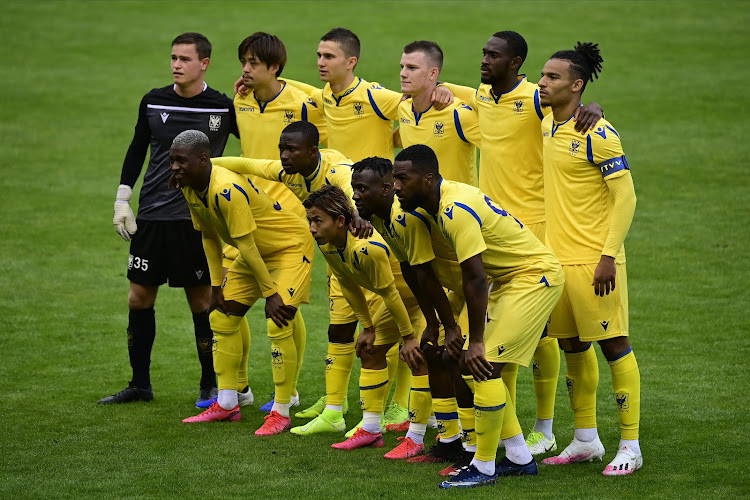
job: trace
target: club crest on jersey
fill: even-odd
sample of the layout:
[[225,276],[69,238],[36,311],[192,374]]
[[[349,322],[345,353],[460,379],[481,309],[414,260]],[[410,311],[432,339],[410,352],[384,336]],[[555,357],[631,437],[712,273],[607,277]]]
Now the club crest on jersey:
[[221,125],[222,117],[219,115],[210,115],[209,118],[209,130],[214,132],[219,131]]
[[355,102],[354,104],[353,102],[353,111],[355,116],[362,116],[364,113],[363,105],[364,104]]
[[161,118],[163,123],[167,123],[166,122],[169,116],[169,113],[163,112],[160,115]]
[[435,122],[434,126],[433,135],[436,137],[442,137],[444,134],[444,123],[442,122]]
[[284,122],[287,123],[291,123],[296,120],[295,119],[295,112],[292,110],[286,110],[284,114]]
[[571,141],[571,144],[569,148],[569,154],[572,156],[577,156],[578,153],[580,149],[581,144],[580,141],[574,139],[574,140]]
[[514,102],[514,106],[513,110],[515,114],[521,114],[523,111],[523,101],[521,100],[517,100],[515,101]]
[[629,411],[629,393],[615,393],[615,399],[617,404],[620,412],[625,412]]

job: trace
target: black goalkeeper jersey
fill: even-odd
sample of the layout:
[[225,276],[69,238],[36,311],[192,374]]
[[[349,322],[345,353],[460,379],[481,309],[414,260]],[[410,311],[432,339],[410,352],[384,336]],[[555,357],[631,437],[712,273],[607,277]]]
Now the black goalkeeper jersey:
[[207,86],[203,92],[191,98],[185,98],[178,95],[171,84],[162,88],[154,89],[144,96],[141,102],[133,139],[124,160],[120,183],[133,187],[140,174],[148,147],[150,146],[150,158],[141,189],[137,217],[138,219],[159,221],[172,220],[190,220],[190,213],[181,191],[167,188],[170,175],[169,152],[174,138],[183,131],[193,129],[203,131],[211,142],[211,157],[222,156],[229,134],[238,136],[233,101],[225,95]]

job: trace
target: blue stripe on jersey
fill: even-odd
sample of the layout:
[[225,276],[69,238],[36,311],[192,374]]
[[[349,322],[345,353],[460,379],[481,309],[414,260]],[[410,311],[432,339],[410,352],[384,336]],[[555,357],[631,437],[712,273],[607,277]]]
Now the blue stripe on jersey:
[[250,203],[248,194],[247,194],[245,190],[244,190],[238,185],[233,183],[233,186],[242,193],[245,197],[249,205],[249,203]]
[[283,184],[282,176],[284,173],[283,167],[281,171],[280,171],[278,176],[279,182],[282,182]]
[[468,143],[469,141],[465,138],[461,125],[459,115],[457,109],[454,109],[454,124],[458,135],[461,140]]
[[369,243],[382,248],[386,251],[387,256],[390,257],[390,252],[389,248],[385,245],[381,243],[369,240],[368,239],[368,243]]
[[542,112],[541,107],[539,95],[539,89],[536,89],[534,95],[534,106],[537,114],[540,120],[541,120],[545,117],[544,116]]
[[453,203],[459,207],[465,210],[469,213],[476,219],[479,224],[480,227],[482,227],[482,223],[480,218],[475,211],[466,205],[462,203],[458,202]]
[[[426,387],[420,388],[413,387],[409,390],[419,392],[429,392],[431,389],[428,387]],[[437,416],[436,417],[437,419]]]
[[458,413],[456,412],[434,412],[436,420],[445,420],[458,419]]
[[629,348],[622,353],[613,359],[607,361],[610,363],[614,362],[624,357],[630,353],[632,352],[632,346],[630,346]]
[[303,103],[302,106],[301,117],[301,121],[308,121],[308,114],[306,104]]
[[497,411],[505,407],[505,403],[502,404],[502,405],[487,407],[474,406],[476,410],[485,411]]
[[386,121],[390,121],[384,116],[377,106],[373,98],[370,90],[368,88],[367,92],[369,101],[373,109],[380,118]]
[[388,380],[385,381],[379,384],[368,386],[360,386],[360,391],[365,390],[369,390],[378,388],[383,386],[387,384],[388,382]]
[[339,106],[342,99],[350,94],[356,90],[361,83],[362,81],[361,77],[360,76],[359,80],[356,85],[352,88],[351,88],[342,94],[341,96],[337,97],[332,93],[332,97],[335,99],[337,108]]
[[603,162],[599,164],[602,173],[602,177],[606,177],[616,172],[624,170],[631,170],[624,155],[623,156],[610,159]]
[[606,128],[613,132],[618,138],[620,137],[616,130],[611,127],[608,125],[606,125]]
[[423,222],[426,226],[429,232],[431,232],[431,226],[428,220],[421,214],[415,211],[413,211],[408,213],[416,217]]
[[593,152],[591,136],[587,134],[587,158],[589,162],[594,163],[594,159]]

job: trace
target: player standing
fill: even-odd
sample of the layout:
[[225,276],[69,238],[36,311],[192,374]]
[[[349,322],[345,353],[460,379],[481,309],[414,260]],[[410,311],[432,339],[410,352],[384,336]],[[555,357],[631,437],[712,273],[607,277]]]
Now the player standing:
[[551,336],[558,338],[567,360],[567,384],[575,420],[575,437],[569,446],[558,456],[543,460],[544,464],[565,464],[582,461],[601,460],[605,452],[596,430],[596,393],[599,377],[598,366],[592,343],[597,341],[610,366],[615,397],[619,410],[621,437],[618,454],[603,471],[604,476],[631,474],[643,465],[638,438],[640,414],[640,377],[638,365],[628,339],[628,296],[624,242],[635,212],[636,198],[629,165],[623,152],[619,134],[605,119],[598,120],[595,131],[582,134],[574,129],[571,118],[581,104],[581,97],[587,83],[597,77],[603,60],[596,44],[579,42],[574,49],[556,52],[545,65],[539,82],[541,103],[551,107],[552,112],[542,123],[544,142],[544,177],[548,243],[563,265],[566,279],[564,295],[552,314],[549,330]]
[[[102,399],[98,403],[122,403],[153,400],[150,376],[150,359],[156,328],[154,305],[159,287],[164,283],[184,289],[193,317],[197,350],[202,370],[198,403],[216,395],[216,384],[212,356],[212,332],[209,324],[208,311],[211,293],[208,269],[199,232],[193,229],[188,208],[181,193],[168,188],[167,181],[170,175],[168,155],[173,139],[185,129],[198,129],[208,135],[213,155],[221,155],[231,132],[237,135],[233,105],[228,97],[207,86],[204,77],[210,61],[211,43],[200,33],[183,33],[172,41],[171,66],[174,84],[151,91],[142,98],[133,139],[124,160],[113,216],[114,228],[127,241],[131,241],[128,269],[130,284],[128,299],[129,317],[127,332],[132,379],[124,390]],[[132,190],[140,174],[145,156],[150,145],[150,157],[140,194],[137,220],[129,206]]]

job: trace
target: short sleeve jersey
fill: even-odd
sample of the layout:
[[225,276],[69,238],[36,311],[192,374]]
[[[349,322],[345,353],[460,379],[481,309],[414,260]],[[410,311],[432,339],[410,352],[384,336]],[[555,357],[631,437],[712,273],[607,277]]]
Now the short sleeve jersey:
[[356,162],[368,157],[377,156],[393,160],[393,121],[397,119],[401,94],[384,88],[380,84],[368,82],[356,76],[351,85],[339,95],[333,93],[329,83],[322,89],[311,94],[313,100],[323,109],[328,129],[328,147],[339,151]]
[[440,174],[446,179],[475,186],[477,185],[476,151],[481,141],[478,117],[473,108],[457,99],[449,106],[439,111],[432,106],[423,113],[417,113],[413,110],[411,98],[400,103],[398,110],[400,133],[403,146],[408,147],[415,144],[424,144],[432,148],[438,158]]
[[402,209],[398,200],[394,197],[389,221],[385,221],[374,215],[371,221],[375,229],[381,234],[399,262],[406,262],[413,266],[431,262],[434,271],[442,285],[452,290],[461,290],[461,270],[455,252],[446,240],[437,226],[433,226],[429,220],[429,216],[421,209],[411,212],[407,212]]
[[[270,101],[262,102],[256,99],[254,92],[248,92],[245,96],[235,95],[234,104],[240,136],[243,157],[275,160],[279,159],[278,143],[281,133],[286,126],[295,121],[308,121],[317,126],[322,140],[325,140],[326,134],[325,118],[319,106],[304,92],[280,80],[282,87],[278,94]],[[283,185],[265,180],[258,180],[257,184],[270,196],[280,202],[284,207],[293,208],[300,215],[304,215],[304,211],[298,202]]]
[[469,104],[478,110],[482,153],[480,158],[479,189],[493,199],[502,200],[505,208],[525,224],[544,223],[545,217],[542,148],[542,138],[539,132],[540,121],[550,112],[549,108],[541,108],[538,86],[527,81],[525,75],[520,75],[517,86],[507,93],[495,96],[490,85],[481,84]]
[[[351,169],[352,161],[337,151],[329,149],[321,149],[319,155],[318,164],[314,172],[306,177],[301,174],[287,174],[279,160],[261,160],[245,158],[241,159],[246,167],[252,170],[252,176],[284,184],[301,202],[307,199],[311,193],[319,189],[324,185],[332,185],[340,187],[351,199],[353,194],[351,182],[352,173]],[[211,160],[215,165],[223,166],[238,159],[235,158],[215,158]]]
[[245,176],[240,175],[217,166],[213,166],[207,191],[201,195],[189,187],[183,188],[183,193],[190,209],[194,227],[198,230],[214,228],[226,243],[236,246],[235,238],[252,233],[261,257],[270,257],[286,251],[302,247],[311,236],[305,222],[295,214],[281,207],[279,203],[269,197]]
[[441,230],[455,251],[460,263],[480,253],[486,274],[492,279],[504,283],[521,276],[533,277],[551,286],[563,283],[563,272],[557,259],[550,250],[541,243],[528,228],[477,188],[449,181],[443,180],[440,187],[440,196],[438,217]]
[[[547,218],[547,243],[563,264],[591,264],[599,262],[607,238],[612,211],[607,180],[630,174],[630,169],[622,148],[619,135],[607,120],[601,118],[594,128],[584,135],[575,131],[572,117],[559,124],[549,114],[542,123],[542,132],[544,144],[544,175]],[[625,262],[624,244],[616,257],[616,262]]]
[[159,221],[178,220],[190,220],[190,213],[182,195],[179,191],[168,188],[168,180],[171,174],[169,159],[169,151],[175,137],[183,131],[193,129],[202,131],[207,135],[211,144],[211,154],[220,156],[223,152],[230,133],[236,133],[235,115],[231,100],[225,95],[205,85],[202,93],[188,99],[177,94],[173,84],[165,87],[152,90],[142,98],[134,136],[124,161],[121,184],[134,185],[141,170],[147,149],[150,145],[150,157],[139,196],[138,219]]

